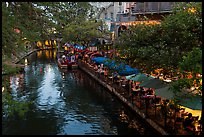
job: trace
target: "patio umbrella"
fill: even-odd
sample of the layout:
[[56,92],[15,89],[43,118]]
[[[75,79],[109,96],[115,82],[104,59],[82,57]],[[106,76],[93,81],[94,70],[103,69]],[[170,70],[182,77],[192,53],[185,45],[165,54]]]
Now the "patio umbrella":
[[133,74],[138,74],[139,72],[139,70],[135,68],[128,67],[128,65],[126,65],[124,69],[118,71],[118,74],[122,76],[125,76]]
[[103,55],[99,53],[94,53],[90,55],[90,58],[97,57],[103,57]]
[[103,57],[95,57],[90,60],[94,61],[96,63],[100,64],[104,62],[104,61],[108,59],[109,58]]
[[[130,75],[126,76],[127,81],[128,80],[133,80],[131,79],[137,75],[135,74]],[[139,74],[138,73],[138,75],[139,75]]]
[[113,60],[107,59],[109,60],[105,60],[104,62],[104,65],[108,67],[110,69],[114,69],[116,66],[116,62]]
[[140,85],[139,83],[139,86],[149,88],[156,88],[154,89],[162,88],[167,86],[167,84],[166,84],[161,80],[157,78],[151,78],[153,79],[146,80],[146,81],[141,83]]
[[191,95],[191,94],[188,96],[179,96],[175,98],[178,100],[178,104],[179,104],[188,108],[195,110],[202,110],[202,96],[198,95]]
[[170,86],[165,86],[167,87],[160,88],[155,90],[155,94],[158,96],[162,97],[166,99],[173,99],[174,97],[174,92],[168,87]]
[[147,81],[148,80],[153,79],[153,77],[148,77],[147,75],[140,73],[134,77],[131,78],[131,80],[139,82]]

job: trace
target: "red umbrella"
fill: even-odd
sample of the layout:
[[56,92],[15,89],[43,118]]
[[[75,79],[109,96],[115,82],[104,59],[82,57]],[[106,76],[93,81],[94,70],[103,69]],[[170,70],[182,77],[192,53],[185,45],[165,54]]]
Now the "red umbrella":
[[82,54],[88,52],[90,50],[87,49],[83,49],[85,50],[82,50],[81,54],[82,52]]
[[86,54],[90,56],[90,55],[94,53],[91,51],[87,53]]
[[90,55],[90,58],[95,57],[93,56],[98,57],[102,57],[103,55],[99,53],[94,53]]

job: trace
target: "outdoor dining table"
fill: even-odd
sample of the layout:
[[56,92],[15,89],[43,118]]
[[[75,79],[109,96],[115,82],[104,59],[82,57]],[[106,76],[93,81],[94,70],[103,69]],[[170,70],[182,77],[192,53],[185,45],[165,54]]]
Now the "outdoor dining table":
[[146,99],[147,98],[154,98],[156,96],[154,95],[146,95],[142,97]]
[[141,89],[132,88],[132,91],[135,92],[139,92],[140,90]]
[[140,89],[132,88],[132,94],[134,95],[138,95],[140,93]]

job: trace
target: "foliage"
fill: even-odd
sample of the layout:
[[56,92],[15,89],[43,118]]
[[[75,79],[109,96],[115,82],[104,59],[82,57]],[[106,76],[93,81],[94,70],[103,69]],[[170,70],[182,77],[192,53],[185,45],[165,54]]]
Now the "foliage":
[[10,91],[11,90],[10,87],[9,79],[10,77],[8,76],[4,77],[3,75],[2,80],[2,87],[4,87],[4,91],[2,91],[2,118],[12,117],[14,118],[18,117],[19,118],[23,118],[28,111],[29,110],[29,106],[33,103],[31,102],[29,102],[23,99],[17,98],[18,97],[13,97]]
[[[87,2],[2,2],[2,57],[5,61],[14,56],[19,57],[20,53],[26,51],[25,44],[25,39],[32,44],[35,44],[36,41],[43,41],[49,39],[55,39],[61,37],[63,31],[63,26],[65,26],[69,23],[74,22],[82,22],[93,17],[94,10],[91,5]],[[2,99],[3,113],[7,116],[11,116],[15,114],[20,115],[20,116],[24,115],[28,108],[29,103],[25,101],[14,100],[8,91],[3,93]],[[18,72],[20,68],[16,67],[11,67],[3,63],[4,72],[7,74],[13,74],[14,72]],[[5,88],[9,90],[9,87]]]
[[[2,50],[3,56],[11,57],[11,53],[17,54],[21,51],[25,50],[24,41],[24,37],[34,45],[36,41],[43,41],[48,39],[65,38],[61,34],[65,32],[63,27],[72,22],[82,22],[88,19],[93,18],[95,10],[92,5],[88,2],[2,2]],[[15,32],[14,29],[20,30],[19,34]]]
[[[192,51],[193,47],[197,47],[201,49],[202,43],[202,29],[201,2],[193,2],[187,3],[185,2],[180,4],[173,8],[173,13],[165,17],[164,18],[160,25],[147,26],[143,24],[129,27],[127,31],[123,33],[115,43],[115,47],[119,50],[121,56],[127,56],[126,60],[130,60],[131,64],[147,72],[151,71],[155,68],[162,68],[170,72],[179,68],[179,62],[181,62],[184,55],[191,51]],[[189,11],[192,7],[196,9],[196,12],[191,12]]]
[[196,74],[202,74],[202,52],[200,48],[194,47],[192,51],[186,54],[188,55],[184,56],[183,57],[183,61],[179,63],[180,71],[181,71],[183,75],[187,77],[187,76],[189,72],[192,73],[192,78],[185,78],[185,77],[178,80],[172,83],[172,88],[177,91],[181,91],[184,87],[190,88],[196,84],[199,88],[196,93],[202,95],[202,85],[200,83],[201,78],[197,77]]
[[6,74],[12,74],[20,72],[21,68],[19,67],[13,67],[9,65],[5,64],[3,64],[4,72]]
[[202,74],[202,50],[199,48],[195,47],[191,50],[193,51],[188,52],[187,55],[182,57],[183,60],[179,64],[180,69],[183,71],[191,72],[195,75],[197,73]]
[[63,36],[66,38],[63,40],[76,43],[80,43],[85,45],[88,46],[92,39],[104,37],[104,33],[106,35],[107,33],[101,29],[103,25],[103,23],[102,21],[90,20],[84,20],[86,21],[76,23],[74,22],[69,23],[66,27],[65,25]]
[[29,105],[30,107],[31,102],[22,101],[14,100],[9,92],[4,92],[2,95],[2,113],[4,118],[9,117],[18,117],[23,118],[28,110],[29,110]]

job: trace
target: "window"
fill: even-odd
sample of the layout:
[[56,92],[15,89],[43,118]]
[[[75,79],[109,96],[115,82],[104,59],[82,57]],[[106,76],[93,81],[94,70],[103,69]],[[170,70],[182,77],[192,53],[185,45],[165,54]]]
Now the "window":
[[113,21],[113,13],[110,13],[111,17],[111,21]]
[[105,19],[109,18],[108,17],[106,12],[105,15]]
[[122,2],[119,2],[120,7],[122,4]]

